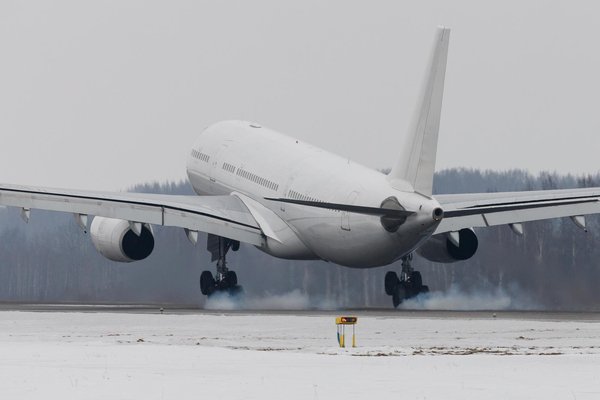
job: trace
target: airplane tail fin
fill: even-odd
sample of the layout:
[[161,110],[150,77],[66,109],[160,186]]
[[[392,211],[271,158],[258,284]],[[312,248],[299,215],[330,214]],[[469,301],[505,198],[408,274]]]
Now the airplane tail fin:
[[433,177],[435,166],[442,101],[447,57],[449,42],[450,28],[438,27],[436,34],[433,49],[429,63],[427,73],[420,92],[419,101],[412,120],[405,145],[399,158],[388,176],[391,186],[400,190],[413,190],[428,197],[432,195]]

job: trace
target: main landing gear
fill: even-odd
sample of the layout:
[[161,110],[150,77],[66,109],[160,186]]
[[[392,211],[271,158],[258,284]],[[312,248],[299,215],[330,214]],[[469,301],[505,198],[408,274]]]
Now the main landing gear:
[[202,294],[209,296],[215,293],[224,292],[231,294],[241,293],[242,287],[238,285],[237,276],[235,272],[227,268],[226,255],[229,250],[238,251],[240,243],[237,241],[210,234],[209,233],[207,243],[207,250],[212,253],[211,261],[217,260],[215,277],[210,271],[202,271],[200,278],[200,287]]
[[393,304],[396,309],[405,299],[409,299],[415,297],[421,293],[425,293],[429,292],[428,286],[422,284],[422,278],[420,272],[413,269],[411,263],[413,257],[412,253],[402,258],[402,270],[399,278],[395,271],[388,271],[385,276],[385,288],[386,294],[392,296]]

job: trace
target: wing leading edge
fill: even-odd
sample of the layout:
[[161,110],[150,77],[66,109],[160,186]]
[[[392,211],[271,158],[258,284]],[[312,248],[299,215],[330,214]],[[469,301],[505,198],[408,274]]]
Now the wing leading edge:
[[436,230],[435,234],[460,230],[464,228],[483,227],[517,223],[563,217],[573,217],[591,214],[600,213],[600,188],[588,188],[586,189],[575,189],[553,190],[518,192],[441,195],[434,196],[444,210],[444,218]]
[[184,196],[132,193],[116,193],[45,188],[0,184],[0,205],[19,207],[25,210],[39,209],[128,220],[134,222],[177,227],[214,234],[247,243],[260,246],[264,243],[264,237],[260,227],[242,201],[234,195],[218,196]]

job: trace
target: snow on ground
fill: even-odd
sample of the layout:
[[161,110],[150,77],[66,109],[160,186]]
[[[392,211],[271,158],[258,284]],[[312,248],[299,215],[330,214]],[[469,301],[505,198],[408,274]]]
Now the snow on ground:
[[493,318],[492,314],[469,319],[450,314],[357,312],[357,348],[338,349],[335,336],[334,313],[227,313],[170,314],[168,310],[164,314],[112,312],[0,312],[0,392],[5,399],[108,399],[199,399],[313,399],[385,397],[440,399],[532,399],[600,399],[600,322],[581,320],[570,321]]

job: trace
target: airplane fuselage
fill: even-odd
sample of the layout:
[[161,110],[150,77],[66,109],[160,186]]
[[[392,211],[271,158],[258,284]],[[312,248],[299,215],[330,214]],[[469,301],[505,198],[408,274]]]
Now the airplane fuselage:
[[[195,141],[187,163],[187,174],[194,191],[200,195],[214,195],[237,194],[245,198],[274,225],[280,224],[275,234],[286,240],[276,240],[267,236],[266,245],[258,248],[276,257],[295,259],[321,259],[349,267],[364,268],[386,265],[411,252],[430,237],[439,223],[439,219],[433,217],[433,210],[440,207],[436,200],[413,192],[402,192],[391,187],[386,175],[316,147],[269,129],[244,121],[224,121],[208,127]],[[404,209],[415,212],[393,233],[385,229],[379,217],[335,210],[278,202],[266,198],[279,198],[378,207],[389,197],[395,197]]]

